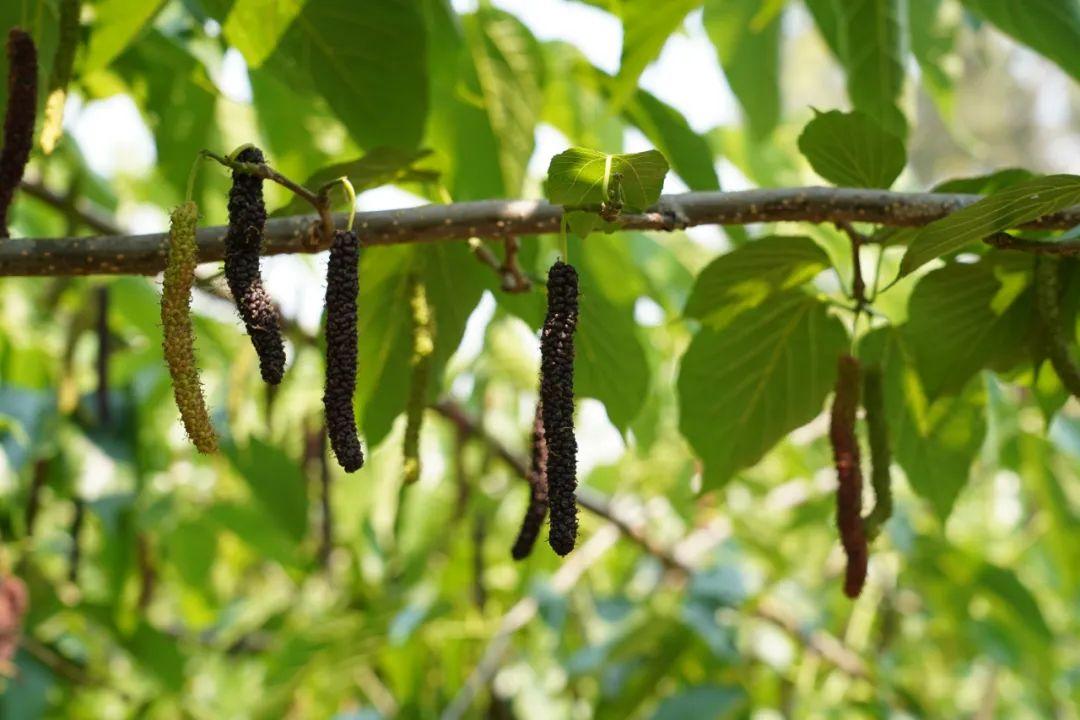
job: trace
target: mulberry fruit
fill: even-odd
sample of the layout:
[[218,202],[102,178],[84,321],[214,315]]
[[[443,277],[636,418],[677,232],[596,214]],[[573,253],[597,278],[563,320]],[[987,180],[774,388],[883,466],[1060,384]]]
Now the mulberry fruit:
[[30,35],[20,28],[14,27],[8,32],[7,53],[9,64],[8,87],[8,104],[5,116],[3,136],[3,147],[0,153],[0,238],[9,237],[7,218],[10,204],[21,181],[31,151],[36,112],[38,81],[37,51]]
[[557,554],[564,556],[575,547],[577,528],[576,499],[576,442],[573,423],[574,401],[574,335],[578,318],[578,277],[575,268],[558,260],[549,270],[547,284],[548,309],[541,336],[541,364],[540,395],[544,434],[547,445],[547,472],[550,516],[549,543]]
[[346,472],[354,472],[364,465],[364,456],[358,436],[353,406],[357,366],[357,309],[359,242],[356,232],[339,230],[334,233],[327,273],[327,286],[325,299],[326,325],[326,375],[323,401],[328,434],[335,457]]
[[892,516],[893,504],[891,481],[891,452],[882,381],[882,373],[879,366],[875,365],[865,369],[863,384],[863,403],[866,415],[871,465],[871,482],[875,496],[874,507],[864,520],[866,537],[871,540],[877,536],[885,522]]
[[838,478],[837,501],[837,522],[843,548],[847,557],[844,591],[848,597],[855,598],[860,594],[866,578],[868,559],[868,548],[861,510],[862,480],[859,449],[855,426],[860,391],[859,382],[860,371],[858,361],[853,357],[846,355],[839,357],[838,371],[829,432]]
[[406,424],[403,446],[405,484],[415,483],[420,476],[419,438],[428,392],[432,358],[434,350],[434,326],[431,307],[428,302],[425,285],[417,276],[410,278],[410,306],[413,332],[412,373],[406,415]]
[[1045,257],[1037,257],[1035,261],[1035,274],[1037,310],[1045,339],[1046,350],[1052,365],[1063,385],[1074,397],[1080,398],[1080,368],[1070,348],[1072,341],[1066,333],[1060,310],[1060,265],[1057,260]]
[[517,537],[512,549],[512,557],[519,561],[525,559],[531,552],[548,512],[547,449],[545,440],[542,413],[542,404],[538,400],[532,433],[532,445],[530,470],[527,478],[530,485],[530,494],[528,506]]
[[161,308],[164,356],[172,379],[175,398],[185,430],[200,453],[213,453],[217,448],[216,436],[205,405],[194,354],[194,337],[190,314],[191,289],[197,262],[195,237],[198,211],[195,202],[188,201],[178,207],[171,215],[167,263],[164,275]]
[[[266,217],[261,178],[234,169],[228,203],[229,223],[225,243],[225,274],[239,313],[259,359],[261,375],[264,381],[273,385],[280,383],[284,372],[285,354],[275,306],[263,286],[260,274],[260,255]],[[261,164],[265,161],[262,152],[250,145],[238,153],[235,159],[241,162]]]
[[54,149],[62,134],[63,112],[79,39],[79,26],[80,0],[62,0],[59,10],[59,36],[49,80],[40,139],[41,148],[48,156]]

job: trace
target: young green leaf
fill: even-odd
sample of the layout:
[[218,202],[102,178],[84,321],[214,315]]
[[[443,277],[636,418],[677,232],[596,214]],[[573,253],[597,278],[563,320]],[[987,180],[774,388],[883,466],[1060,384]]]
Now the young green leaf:
[[1019,2],[1012,0],[961,0],[964,6],[995,25],[1004,32],[1053,61],[1074,78],[1080,81],[1080,5],[1074,2],[1059,0],[1026,0]]
[[818,114],[807,124],[798,140],[799,149],[819,175],[836,185],[875,188],[889,188],[902,171],[906,163],[905,143],[897,136],[885,130],[870,116],[859,111],[844,113],[836,110]]
[[669,165],[661,152],[653,150],[632,154],[607,154],[584,148],[571,148],[553,157],[550,163],[545,188],[545,196],[553,203],[572,207],[598,205],[606,199],[604,195],[605,177],[609,179],[615,173],[622,173],[624,209],[629,212],[643,211],[658,201]]

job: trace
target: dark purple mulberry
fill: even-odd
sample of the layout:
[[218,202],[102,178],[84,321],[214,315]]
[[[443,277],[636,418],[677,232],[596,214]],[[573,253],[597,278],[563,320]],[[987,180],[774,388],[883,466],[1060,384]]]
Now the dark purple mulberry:
[[859,447],[855,427],[860,391],[860,368],[857,358],[843,354],[838,360],[838,373],[830,421],[830,436],[838,479],[837,496],[837,523],[843,548],[847,557],[844,591],[848,597],[855,598],[860,594],[866,578],[868,559],[867,541],[862,514],[862,478]]
[[4,122],[3,147],[0,153],[0,238],[9,237],[8,224],[8,211],[15,192],[22,179],[32,146],[36,112],[38,81],[38,65],[36,48],[30,35],[20,28],[14,27],[9,31],[7,43],[7,55],[9,63],[7,108]]
[[530,494],[529,503],[518,535],[512,550],[512,557],[516,560],[522,560],[530,554],[548,512],[547,449],[544,433],[542,410],[542,403],[538,400],[532,433],[532,443],[531,464],[528,479],[530,486]]
[[334,234],[327,273],[326,306],[326,374],[323,400],[327,429],[333,451],[339,463],[346,472],[354,472],[364,465],[364,456],[358,436],[353,407],[357,365],[357,308],[359,241],[355,232],[338,230]]
[[550,514],[549,543],[557,554],[566,555],[574,548],[577,530],[576,497],[576,440],[574,434],[574,337],[578,316],[578,277],[575,268],[559,260],[550,268],[547,281],[548,309],[541,336],[541,366],[540,395],[544,433],[547,446],[547,472]]
[[[262,190],[263,179],[234,169],[228,205],[229,224],[225,242],[225,274],[240,316],[259,358],[261,375],[265,382],[276,385],[281,381],[284,372],[285,354],[276,309],[262,283],[259,265],[266,213]],[[236,155],[236,161],[261,164],[265,157],[259,149],[249,145]]]

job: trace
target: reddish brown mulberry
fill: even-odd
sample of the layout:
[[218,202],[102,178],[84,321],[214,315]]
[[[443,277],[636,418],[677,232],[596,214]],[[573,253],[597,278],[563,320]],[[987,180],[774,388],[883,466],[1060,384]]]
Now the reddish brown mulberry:
[[3,146],[0,156],[0,237],[8,237],[8,211],[15,192],[21,182],[32,146],[36,112],[38,81],[38,65],[36,48],[30,35],[19,27],[12,27],[8,34],[7,53],[9,63],[7,108],[4,123]]
[[838,478],[837,501],[837,521],[842,545],[847,556],[847,564],[844,591],[847,596],[853,598],[860,594],[866,578],[868,559],[867,541],[861,513],[862,480],[859,449],[855,426],[860,390],[860,371],[858,361],[849,355],[844,355],[839,358],[834,400],[831,413],[830,436]]
[[567,555],[575,546],[577,529],[576,498],[576,441],[574,433],[574,337],[578,316],[578,277],[575,268],[558,260],[549,270],[547,284],[548,309],[541,336],[541,368],[540,391],[544,434],[547,445],[547,471],[550,517],[549,544],[558,555]]
[[326,375],[323,401],[328,434],[333,452],[342,468],[347,472],[357,471],[365,463],[362,447],[358,437],[353,407],[353,395],[355,390],[357,365],[357,309],[359,242],[356,232],[339,230],[334,233],[329,260],[325,301],[326,313]]
[[531,464],[528,477],[530,488],[530,496],[528,506],[518,535],[512,549],[512,557],[516,560],[522,560],[530,554],[548,512],[547,449],[544,433],[542,410],[542,403],[538,401],[533,425],[532,438]]
[[[240,316],[259,358],[261,375],[264,381],[271,384],[279,384],[284,373],[285,353],[276,310],[262,283],[260,272],[260,257],[266,214],[262,189],[263,179],[234,169],[228,205],[229,224],[225,242],[225,274]],[[239,152],[235,158],[239,162],[262,164],[265,158],[260,150],[251,145]]]

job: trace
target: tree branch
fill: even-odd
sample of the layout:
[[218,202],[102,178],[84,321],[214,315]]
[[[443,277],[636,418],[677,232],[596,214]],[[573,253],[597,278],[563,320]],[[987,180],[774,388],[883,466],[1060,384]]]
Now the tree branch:
[[[845,188],[808,187],[781,189],[763,189],[733,192],[699,192],[663,196],[658,204],[643,214],[620,214],[618,221],[623,229],[669,231],[697,225],[736,225],[782,221],[829,222],[864,222],[896,226],[922,226],[981,199],[980,195],[911,193]],[[356,213],[354,226],[365,246],[489,238],[503,238],[559,231],[563,208],[543,201],[521,200],[490,200],[471,202],[427,205],[414,208]],[[139,235],[113,235],[79,238],[18,238],[0,243],[0,275],[155,274],[164,268],[167,233]],[[270,219],[266,226],[264,255],[313,252],[326,249],[317,215],[300,215]],[[199,259],[204,263],[224,258],[224,226],[202,228],[198,233]],[[1080,225],[1080,207],[1055,213],[1021,227],[1036,229],[1065,229]],[[345,227],[346,214],[332,216],[337,227]]]
[[[857,652],[845,645],[842,641],[823,631],[806,629],[779,605],[766,599],[755,607],[742,610],[746,615],[769,623],[785,631],[808,650],[852,677],[870,680],[870,673]],[[663,547],[650,538],[639,523],[617,510],[612,502],[600,494],[585,487],[578,487],[576,498],[579,506],[605,520],[624,537],[661,562],[668,570],[686,578],[696,571],[696,564],[684,558],[684,546],[696,544],[693,533],[671,549]],[[442,400],[434,406],[435,411],[453,423],[460,433],[480,439],[493,454],[508,465],[523,479],[528,479],[528,463],[491,435],[457,403],[451,400]],[[722,535],[711,533],[710,544],[715,544]],[[514,624],[510,632],[522,625]],[[497,667],[487,668],[493,672]]]

